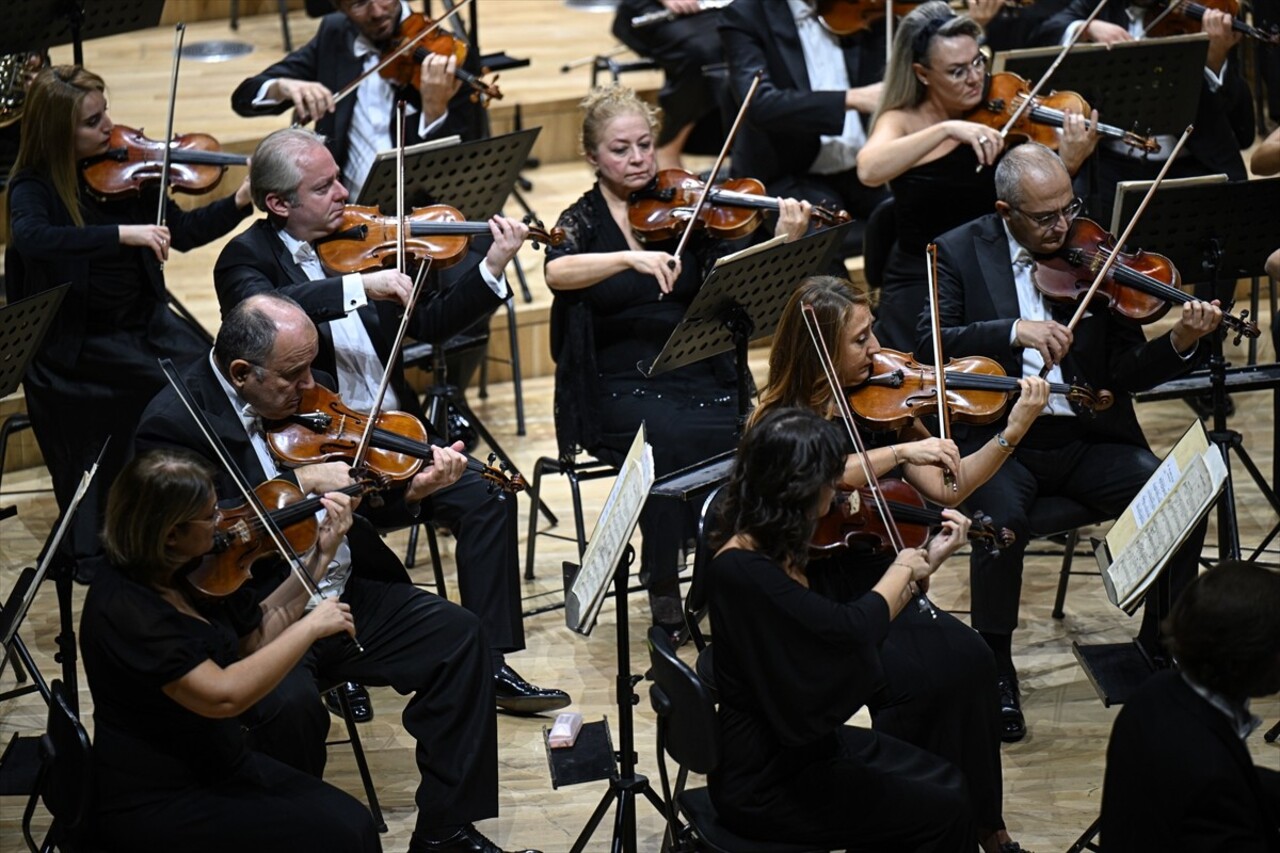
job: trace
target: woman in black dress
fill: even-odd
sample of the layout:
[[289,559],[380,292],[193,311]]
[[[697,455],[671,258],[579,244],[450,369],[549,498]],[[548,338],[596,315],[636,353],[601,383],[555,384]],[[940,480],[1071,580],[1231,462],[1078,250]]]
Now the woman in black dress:
[[[104,542],[112,564],[100,570],[86,597],[80,629],[83,659],[94,706],[95,840],[113,849],[136,851],[228,851],[330,850],[364,853],[381,849],[369,810],[345,792],[248,748],[238,715],[269,695],[318,639],[354,629],[349,606],[328,598],[303,615],[308,598],[301,584],[287,582],[261,602],[245,587],[218,603],[200,600],[183,578],[212,549],[219,516],[210,472],[202,461],[181,451],[158,450],[129,461],[109,493]],[[351,499],[332,493],[321,499],[327,512],[308,566],[322,575],[351,522]]]
[[[983,29],[969,17],[955,14],[945,2],[930,0],[906,15],[895,35],[894,50],[868,140],[858,155],[858,177],[867,186],[891,186],[898,239],[886,263],[876,333],[887,346],[908,352],[915,349],[917,320],[926,301],[925,246],[942,233],[992,211],[995,199],[992,168],[1007,144],[998,131],[963,118],[985,97],[987,58],[979,49]],[[1083,115],[1067,113],[1059,151],[1071,174],[1075,174],[1096,145],[1096,134],[1086,130]]]
[[775,408],[756,422],[743,440],[722,507],[718,552],[709,565],[709,597],[724,758],[708,779],[710,794],[722,821],[742,835],[860,851],[910,850],[952,853],[977,848],[964,776],[944,758],[885,734],[842,724],[875,694],[883,673],[879,650],[896,620],[916,608],[912,601],[942,561],[964,542],[969,522],[953,510],[946,513],[943,529],[924,549],[906,549],[888,565],[880,564],[868,593],[851,602],[834,601],[811,588],[805,566],[816,519],[830,505],[847,461],[839,431],[823,418],[805,409]]
[[188,212],[167,201],[167,226],[154,225],[159,200],[155,186],[123,200],[99,200],[83,182],[79,163],[107,151],[113,123],[107,113],[103,78],[77,66],[57,66],[40,71],[27,92],[19,153],[8,187],[11,242],[6,253],[6,279],[11,302],[69,282],[71,286],[22,382],[32,426],[50,472],[59,507],[65,510],[81,477],[108,437],[112,439],[102,466],[70,532],[70,552],[77,557],[95,554],[107,487],[128,458],[130,443],[143,408],[166,382],[155,360],[169,356],[181,367],[208,354],[211,344],[202,332],[169,310],[161,265],[172,248],[184,252],[226,234],[252,209],[247,179],[232,196]]
[[[659,477],[734,448],[738,436],[736,380],[730,353],[649,378],[640,371],[655,359],[683,316],[715,259],[734,247],[695,232],[681,258],[672,256],[677,240],[643,246],[633,234],[626,217],[629,194],[646,186],[656,175],[655,142],[658,125],[654,111],[628,89],[616,86],[594,91],[584,102],[582,144],[587,162],[597,171],[597,183],[558,218],[566,236],[561,246],[549,248],[545,269],[546,283],[555,293],[552,317],[552,351],[556,361],[556,429],[562,453],[581,446],[609,464],[620,464],[643,421]],[[684,626],[677,576],[677,552],[686,539],[687,508],[671,500],[650,499],[641,515],[642,547],[641,568],[647,579],[653,620],[678,636]],[[805,233],[809,204],[783,199],[776,232],[793,239]]]
[[[977,632],[943,610],[935,616],[913,605],[894,621],[880,651],[884,682],[867,699],[875,730],[902,739],[953,762],[965,774],[979,837],[987,851],[1018,851],[1002,819],[1001,732],[992,653]],[[774,409],[799,406],[827,418],[835,416],[835,405],[801,315],[801,304],[811,304],[842,387],[854,388],[867,380],[880,347],[872,328],[873,318],[866,297],[845,280],[820,275],[803,281],[790,298],[774,335],[768,378],[747,434]],[[899,468],[900,476],[935,504],[955,507],[997,470],[1011,453],[997,438],[962,459],[954,442],[932,437],[917,419],[899,434],[860,430],[868,447],[867,462],[880,478]],[[839,601],[857,601],[876,584],[892,557],[891,552],[864,553],[837,551],[835,556],[808,561],[807,574],[815,589]],[[1048,401],[1048,385],[1042,379],[1021,379],[1021,390],[1002,436],[1009,445],[1016,445]],[[860,460],[850,452],[841,483],[850,490],[866,484]],[[954,473],[955,490],[945,482],[943,467]]]

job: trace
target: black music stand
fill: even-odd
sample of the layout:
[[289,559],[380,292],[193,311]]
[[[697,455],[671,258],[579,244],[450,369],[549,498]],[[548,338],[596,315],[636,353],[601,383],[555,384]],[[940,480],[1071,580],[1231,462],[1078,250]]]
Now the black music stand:
[[[1144,246],[1168,256],[1187,282],[1206,283],[1209,293],[1225,296],[1223,303],[1229,310],[1236,278],[1262,275],[1266,258],[1275,247],[1275,224],[1280,221],[1280,178],[1267,180],[1227,183],[1211,181],[1186,181],[1178,185],[1163,184],[1130,236],[1130,247]],[[1236,455],[1279,518],[1280,500],[1244,447],[1241,433],[1227,427],[1227,364],[1222,348],[1227,329],[1207,337],[1212,351],[1208,362],[1214,424],[1208,439],[1220,448],[1228,474],[1218,505],[1219,559],[1239,559],[1241,554],[1230,453]],[[1149,182],[1131,182],[1117,188],[1116,221],[1128,222],[1149,187]],[[1279,521],[1250,557],[1254,561],[1280,530]],[[1215,212],[1214,216],[1204,216],[1206,210]]]
[[131,32],[158,26],[166,0],[42,0],[8,0],[5,27],[0,34],[0,55],[43,49],[68,43],[73,44],[74,64],[83,65],[83,40]]
[[[500,212],[526,161],[541,128],[532,129],[470,142],[446,145],[429,142],[405,150],[405,185],[406,205],[413,207],[442,202],[459,210],[469,221],[485,221]],[[513,472],[519,473],[513,461],[469,405],[460,387],[449,383],[444,342],[431,342],[432,385],[427,389],[425,407],[428,419],[446,443],[449,439],[449,410],[455,411],[471,424],[496,456]],[[394,211],[396,202],[395,152],[380,153],[361,191],[359,203],[380,206],[384,212]],[[519,435],[524,433],[522,385],[519,368],[515,363],[513,373]],[[512,353],[518,352],[513,311],[508,319]],[[514,297],[508,297],[509,308]]]
[[640,365],[641,372],[650,377],[731,350],[735,351],[735,364],[738,380],[738,409],[741,429],[750,410],[752,387],[747,351],[749,342],[772,335],[788,299],[799,281],[828,267],[839,247],[846,224],[816,232],[801,239],[755,251],[717,266],[707,278],[682,319],[651,365]]
[[[1197,109],[1208,45],[1207,36],[1192,35],[1121,43],[1116,45],[1076,44],[1046,83],[1043,91],[1068,90],[1077,92],[1098,110],[1102,121],[1115,126],[1131,128],[1143,134],[1179,134],[1193,122]],[[992,71],[1011,71],[1029,80],[1038,80],[1058,55],[1060,47],[1047,47],[996,53]]]

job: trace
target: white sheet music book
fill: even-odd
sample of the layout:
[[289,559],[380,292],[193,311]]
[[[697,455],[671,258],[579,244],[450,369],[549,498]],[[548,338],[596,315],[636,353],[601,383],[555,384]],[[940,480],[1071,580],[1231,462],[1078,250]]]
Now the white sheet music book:
[[642,509],[655,480],[655,474],[652,449],[646,440],[643,422],[639,429],[602,510],[583,557],[581,566],[566,596],[566,624],[571,629],[586,636],[591,632],[618,565],[637,523]]
[[1106,592],[1111,602],[1131,615],[1137,610],[1145,593],[1173,553],[1182,543],[1212,504],[1223,486],[1228,473],[1219,448],[1209,442],[1203,424],[1195,420],[1143,488],[1113,525],[1097,555]]

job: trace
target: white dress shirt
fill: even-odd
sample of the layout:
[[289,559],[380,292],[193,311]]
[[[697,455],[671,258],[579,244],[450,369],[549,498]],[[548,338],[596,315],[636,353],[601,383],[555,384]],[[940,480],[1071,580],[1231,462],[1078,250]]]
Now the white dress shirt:
[[[1035,262],[1030,253],[1017,242],[1005,223],[1004,228],[1007,238],[1019,308],[1019,318],[1034,321],[1052,321],[1052,316],[1043,296],[1035,287],[1032,274],[1035,268]],[[1022,347],[1022,378],[1039,376],[1045,362],[1038,351],[1033,347]],[[1075,414],[1064,394],[1051,394],[1047,405],[1041,415],[1071,416]],[[1048,382],[1065,384],[1061,367],[1055,364],[1045,377]],[[1009,342],[1012,347],[1016,339],[1018,320],[1011,329]]]
[[[799,34],[811,91],[848,91],[850,84],[844,54],[837,37],[823,27],[817,18],[812,4],[806,0],[788,0]],[[808,170],[811,174],[838,174],[855,168],[857,155],[867,138],[857,110],[846,110],[843,130],[839,136],[821,135],[818,154]]]

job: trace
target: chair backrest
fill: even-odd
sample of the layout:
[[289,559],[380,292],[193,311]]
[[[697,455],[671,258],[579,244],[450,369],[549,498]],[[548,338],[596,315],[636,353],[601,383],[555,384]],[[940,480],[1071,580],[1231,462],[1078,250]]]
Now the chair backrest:
[[94,782],[90,740],[60,680],[54,680],[50,686],[50,698],[46,732],[40,739],[39,750],[42,766],[39,784],[32,798],[39,796],[55,819],[46,842],[63,845],[66,839],[75,837],[85,824],[92,807],[92,795]]
[[697,546],[695,551],[691,581],[685,597],[685,615],[688,626],[699,650],[705,648],[706,644],[700,629],[700,623],[706,613],[708,602],[706,567],[713,555],[708,540],[718,517],[720,504],[723,498],[724,488],[723,483],[710,492],[704,500],[699,516],[697,534]]
[[890,196],[877,205],[868,218],[863,233],[863,268],[865,280],[870,287],[877,288],[882,287],[885,268],[890,252],[897,238],[894,198]]
[[655,625],[648,632],[648,643],[651,665],[649,676],[653,683],[650,689],[651,703],[659,718],[659,726],[663,727],[666,752],[682,767],[690,771],[704,774],[714,769],[720,761],[720,731],[712,694],[694,671],[678,657],[664,630]]

